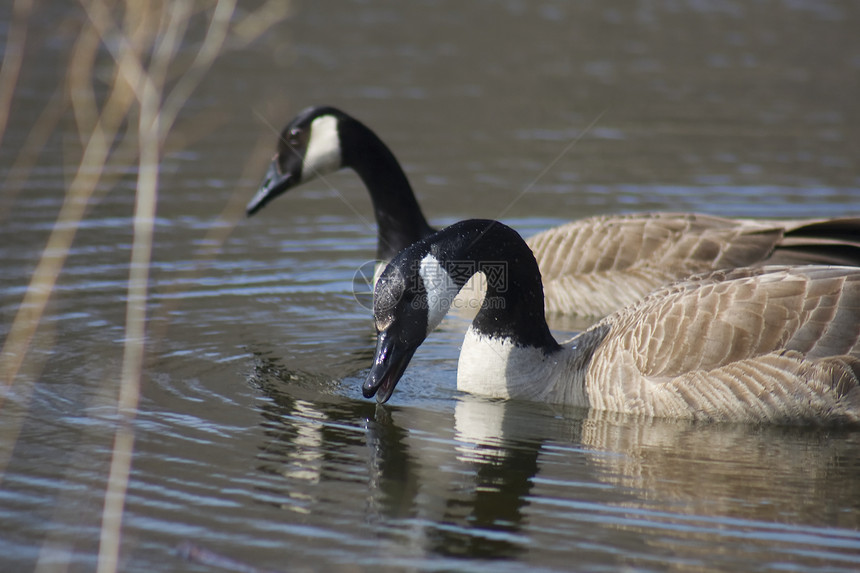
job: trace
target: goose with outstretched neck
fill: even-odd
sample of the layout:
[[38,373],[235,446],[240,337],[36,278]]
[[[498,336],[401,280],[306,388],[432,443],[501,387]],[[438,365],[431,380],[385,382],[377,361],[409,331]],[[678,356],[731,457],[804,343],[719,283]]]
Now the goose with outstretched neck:
[[[860,265],[860,217],[787,221],[731,219],[695,213],[645,213],[590,217],[554,227],[527,239],[543,275],[546,312],[559,315],[602,316],[638,299],[656,287],[697,272],[761,264],[790,264],[807,263]],[[357,119],[331,106],[307,107],[285,127],[278,141],[278,148],[260,188],[246,208],[252,216],[277,197],[295,187],[340,169],[352,168],[363,181],[371,197],[378,230],[377,258],[385,263],[404,248],[434,232],[422,212],[405,173],[393,153],[373,131]]]
[[457,383],[459,390],[496,398],[523,399],[649,416],[717,421],[795,423],[859,423],[860,415],[860,268],[816,265],[747,267],[701,274],[661,287],[638,301],[610,315],[572,339],[561,343],[553,338],[545,318],[540,270],[530,248],[514,230],[494,220],[468,220],[452,225],[409,246],[393,258],[380,277],[374,291],[374,320],[378,335],[374,361],[363,387],[364,396],[387,402],[418,347],[443,319],[454,297],[473,273],[482,272],[487,278],[483,303],[466,334],[458,362]]

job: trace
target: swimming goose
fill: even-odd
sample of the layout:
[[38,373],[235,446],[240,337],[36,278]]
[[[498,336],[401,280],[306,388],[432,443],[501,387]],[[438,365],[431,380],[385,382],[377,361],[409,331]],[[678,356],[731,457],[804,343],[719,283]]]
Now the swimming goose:
[[488,277],[484,302],[465,335],[458,364],[457,387],[463,391],[498,398],[523,399],[649,416],[719,421],[801,423],[858,423],[860,414],[860,268],[829,266],[760,266],[704,273],[661,287],[640,300],[608,316],[574,338],[560,344],[552,337],[545,318],[540,270],[530,249],[516,232],[499,222],[471,219],[453,225],[404,249],[384,270],[374,290],[374,319],[378,335],[374,361],[363,388],[363,395],[387,402],[419,345],[442,320],[454,295],[474,272],[483,271]]
[[[649,213],[594,217],[577,221],[541,232],[527,241],[535,254],[544,279],[547,313],[599,317],[630,303],[662,284],[704,271],[786,261],[860,265],[860,218],[825,220],[779,221],[736,220],[692,213]],[[246,208],[251,216],[275,198],[298,185],[343,168],[354,168],[370,193],[378,228],[377,259],[386,262],[406,247],[434,232],[424,217],[407,178],[393,153],[371,129],[347,114],[333,107],[312,107],[304,110],[285,127],[278,142],[278,150],[258,191]]]

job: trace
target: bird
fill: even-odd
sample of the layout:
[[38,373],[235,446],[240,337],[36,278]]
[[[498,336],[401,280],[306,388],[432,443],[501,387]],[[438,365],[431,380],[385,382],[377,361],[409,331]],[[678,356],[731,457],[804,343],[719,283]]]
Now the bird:
[[[552,315],[601,317],[638,299],[652,289],[692,274],[713,270],[761,264],[810,263],[860,265],[860,217],[782,221],[725,218],[701,213],[658,212],[592,216],[548,229],[526,240],[538,261],[544,279],[546,311]],[[250,217],[277,197],[295,187],[340,169],[351,168],[359,175],[369,192],[378,228],[376,277],[388,261],[401,250],[435,232],[425,218],[408,179],[393,153],[375,132],[355,118],[332,106],[316,106],[303,109],[281,132],[276,153],[259,188],[245,209]],[[464,293],[482,290],[469,288]]]
[[723,422],[798,424],[855,424],[860,422],[860,267],[821,265],[766,265],[705,272],[659,287],[632,304],[615,311],[571,339],[559,344],[550,332],[545,315],[540,269],[530,248],[516,231],[497,221],[476,219],[458,222],[411,245],[395,256],[380,276],[374,290],[374,323],[378,334],[374,360],[361,391],[381,403],[388,401],[418,347],[443,319],[454,296],[473,272],[484,271],[488,278],[482,305],[465,334],[458,362],[457,387],[462,391],[493,398],[527,400],[651,417]]

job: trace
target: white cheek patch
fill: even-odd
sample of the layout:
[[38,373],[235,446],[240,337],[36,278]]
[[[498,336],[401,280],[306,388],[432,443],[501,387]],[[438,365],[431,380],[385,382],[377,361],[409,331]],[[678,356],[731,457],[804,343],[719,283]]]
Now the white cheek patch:
[[340,143],[337,125],[337,117],[326,115],[316,118],[310,125],[310,135],[302,166],[302,181],[306,182],[319,176],[336,171],[341,168],[341,156]]
[[421,261],[420,273],[427,295],[428,309],[427,332],[428,334],[438,326],[452,305],[453,301],[460,289],[440,264],[437,259],[428,253]]

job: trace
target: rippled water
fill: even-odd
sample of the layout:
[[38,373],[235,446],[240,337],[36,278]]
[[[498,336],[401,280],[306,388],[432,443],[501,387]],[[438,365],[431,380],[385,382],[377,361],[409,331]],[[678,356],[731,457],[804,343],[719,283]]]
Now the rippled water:
[[[358,389],[374,352],[369,312],[353,298],[353,274],[376,250],[370,203],[354,174],[341,173],[280,198],[250,220],[240,214],[260,180],[282,124],[305,105],[327,103],[342,107],[378,131],[404,165],[430,220],[438,226],[468,216],[500,217],[527,235],[569,219],[605,212],[691,210],[727,215],[798,217],[860,213],[860,45],[858,4],[846,1],[682,2],[663,0],[610,7],[598,2],[347,3],[295,1],[291,17],[252,46],[225,54],[196,93],[177,128],[188,143],[165,153],[150,288],[148,351],[121,546],[122,571],[494,570],[725,570],[852,571],[860,568],[860,436],[856,431],[685,424],[605,416],[526,403],[484,401],[455,391],[456,358],[466,323],[454,316],[421,347],[389,405],[364,400]],[[0,428],[5,464],[0,483],[0,570],[95,569],[122,354],[135,173],[119,170],[119,183],[88,211],[24,369],[4,402]],[[29,180],[0,192],[0,331],[5,337],[59,210],[76,156],[71,116],[48,141]],[[33,123],[56,86],[75,36],[57,32],[56,23],[81,17],[76,4],[51,3],[32,24],[27,63],[0,152],[0,179],[6,179]],[[560,321],[553,324],[561,337],[583,325]],[[8,7],[0,9],[2,44],[8,35]]]

